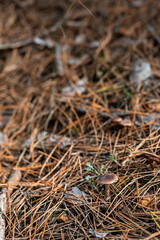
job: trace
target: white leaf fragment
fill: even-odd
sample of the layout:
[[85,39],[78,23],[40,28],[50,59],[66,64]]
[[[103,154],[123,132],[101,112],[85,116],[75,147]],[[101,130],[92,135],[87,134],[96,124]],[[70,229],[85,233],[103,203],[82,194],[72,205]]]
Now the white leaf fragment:
[[100,41],[94,41],[92,42],[88,45],[92,48],[96,48],[100,46]]
[[36,142],[40,142],[44,144],[45,145],[52,145],[50,144],[54,145],[58,144],[58,146],[61,150],[62,149],[67,146],[70,145],[71,145],[72,141],[69,137],[65,137],[61,135],[53,134],[51,136],[47,136],[48,134],[48,132],[47,131],[43,131],[39,133],[36,137],[32,136],[27,139],[23,144],[22,146],[25,147],[29,147],[31,144],[33,140],[34,137],[34,145]]
[[86,87],[87,79],[84,77],[82,78],[77,82],[79,83],[74,84],[74,87],[70,86],[67,86],[63,88],[61,93],[66,95],[73,96],[76,92],[80,94],[84,93],[86,91]]
[[7,137],[4,133],[0,131],[0,144],[1,144],[7,141]]
[[55,57],[56,68],[59,75],[62,76],[64,75],[65,71],[62,60],[62,48],[61,44],[58,44],[58,42],[55,46],[55,55],[56,59]]
[[152,122],[151,127],[153,127],[154,131],[158,131],[156,130],[160,129],[160,123],[159,118],[160,120],[160,115],[154,116],[156,115],[140,115],[142,116],[138,116],[136,119],[136,123],[135,121],[136,125],[137,125],[139,126],[143,124],[147,124],[152,121],[153,121],[153,124]]
[[19,182],[22,176],[21,171],[17,170],[14,170],[11,175],[8,181],[9,186],[8,190],[10,194],[11,194],[14,189],[12,185],[13,184],[14,186],[14,184]]
[[72,203],[79,204],[77,203],[82,204],[83,202],[79,199],[85,199],[85,198],[89,199],[89,198],[86,193],[82,191],[77,187],[72,187],[72,190],[69,192],[65,194],[65,197],[71,201]]
[[[39,135],[35,137],[34,142],[34,143],[39,140],[45,137],[48,133],[46,131],[42,131],[42,132],[38,134]],[[22,146],[25,147],[27,147],[31,145],[33,138],[33,136],[30,137],[24,142]]]
[[68,60],[68,65],[71,65],[69,66],[79,64],[80,60],[79,58],[72,58]]
[[100,239],[104,237],[109,233],[107,232],[98,232],[90,228],[89,230],[89,234],[90,233],[95,237],[100,238]]
[[72,140],[68,137],[63,137],[62,135],[58,135],[54,134],[55,135],[51,135],[49,138],[49,142],[56,144],[62,139],[62,141],[60,142],[58,147],[61,149],[62,149],[67,146],[71,144],[72,142]]
[[75,37],[75,42],[76,44],[80,44],[86,42],[87,40],[87,36],[84,34],[80,34]]
[[54,44],[51,40],[52,39],[47,39],[45,40],[41,38],[37,37],[34,37],[33,41],[35,44],[44,46],[49,48],[53,48]]
[[134,85],[137,86],[139,85],[139,83],[143,84],[145,82],[147,85],[149,81],[149,79],[152,75],[152,70],[150,64],[142,59],[138,59],[134,64],[133,67],[131,77],[133,80]]

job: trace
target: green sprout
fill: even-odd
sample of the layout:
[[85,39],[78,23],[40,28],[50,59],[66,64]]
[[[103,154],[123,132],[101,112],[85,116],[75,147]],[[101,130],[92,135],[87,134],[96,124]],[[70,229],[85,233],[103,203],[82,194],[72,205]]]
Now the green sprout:
[[124,98],[129,99],[131,98],[131,94],[128,90],[124,89],[123,88]]
[[109,156],[109,162],[112,163],[115,159],[115,155],[110,153]]
[[[96,170],[93,166],[91,162],[87,162],[86,164],[87,168],[84,169],[88,172],[91,172],[95,174],[97,175],[95,176],[100,176],[104,168],[104,165],[102,164],[99,171]],[[90,180],[90,179],[94,178],[94,176],[88,175],[86,176],[86,180]]]

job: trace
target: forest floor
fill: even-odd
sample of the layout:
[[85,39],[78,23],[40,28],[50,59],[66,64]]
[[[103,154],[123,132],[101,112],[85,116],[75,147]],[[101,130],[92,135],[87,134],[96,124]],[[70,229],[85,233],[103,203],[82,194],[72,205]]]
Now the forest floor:
[[[127,240],[138,239],[160,239],[160,139],[160,54],[160,1],[142,0],[115,0],[111,1],[101,0],[92,1],[88,0],[62,1],[44,0],[8,0],[0,2],[0,145],[0,167],[1,187],[0,198],[6,194],[0,204],[0,209],[3,213],[0,217],[0,231],[2,240],[5,232],[6,239],[60,239],[64,240],[103,239]],[[110,197],[105,200],[105,186],[98,183],[98,177],[106,172],[115,173],[118,177],[118,181],[110,186]]]

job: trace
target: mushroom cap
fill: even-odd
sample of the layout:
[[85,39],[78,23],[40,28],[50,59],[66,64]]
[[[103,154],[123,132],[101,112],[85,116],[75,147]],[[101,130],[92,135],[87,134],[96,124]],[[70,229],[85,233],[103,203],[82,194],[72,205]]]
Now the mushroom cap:
[[106,173],[105,175],[101,176],[100,176],[98,180],[100,184],[111,184],[118,181],[118,176],[112,173]]

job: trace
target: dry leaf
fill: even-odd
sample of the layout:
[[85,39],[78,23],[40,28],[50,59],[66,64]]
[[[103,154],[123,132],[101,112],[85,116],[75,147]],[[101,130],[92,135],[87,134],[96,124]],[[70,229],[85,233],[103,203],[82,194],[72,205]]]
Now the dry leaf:
[[83,202],[79,199],[83,199],[83,201],[86,197],[88,199],[89,197],[82,191],[77,187],[72,187],[72,190],[69,192],[65,194],[65,197],[71,202],[75,204],[79,204],[77,203],[82,204]]
[[89,234],[90,233],[94,236],[100,239],[105,237],[108,233],[109,232],[98,232],[90,228],[89,230]]
[[60,215],[57,220],[59,220],[63,222],[69,221],[67,220],[69,219],[66,213],[64,213]]
[[112,117],[111,121],[112,119],[112,122],[119,123],[122,121],[122,118],[118,116],[114,116],[116,117]]
[[132,72],[131,77],[133,80],[134,86],[136,87],[140,84],[138,83],[144,84],[142,83],[147,83],[150,81],[148,80],[152,75],[152,70],[150,64],[142,59],[139,59],[134,63]]
[[139,202],[143,207],[148,207],[152,200],[152,198],[148,196],[149,197],[145,196],[147,197],[143,197]]
[[[46,131],[42,131],[42,132],[38,134],[39,135],[35,137],[34,142],[35,144],[35,142],[41,140],[39,139],[43,139],[46,135],[47,136],[48,133]],[[32,141],[32,136],[30,137],[24,142],[22,146],[25,147],[29,147],[31,145]]]
[[9,186],[13,184],[14,184],[14,185],[20,181],[21,177],[22,176],[21,171],[17,170],[14,170],[11,175],[8,181],[9,187],[9,193],[11,194],[13,190],[13,187]]
[[76,94],[77,93],[81,94],[85,92],[86,91],[86,87],[87,79],[85,77],[81,78],[78,82],[79,83],[74,84],[74,88],[71,86],[67,86],[63,88],[61,93],[67,95],[72,96]]
[[160,112],[160,102],[155,102],[157,103],[148,103],[148,107],[153,111],[158,112]]
[[63,140],[59,143],[58,147],[61,149],[62,149],[67,146],[70,145],[71,145],[72,141],[70,138],[66,137],[64,137],[61,135],[53,134],[55,135],[51,135],[47,141],[51,143],[57,144],[61,139]]
[[1,144],[7,141],[7,136],[2,132],[0,132],[0,144]]
[[132,122],[128,119],[123,119],[125,120],[122,120],[119,124],[125,127],[125,126],[130,127],[132,126]]
[[157,116],[155,115],[145,115],[137,116],[136,121],[135,123],[137,123],[135,124],[139,126],[143,124],[151,125],[149,126],[153,127],[154,131],[157,131],[160,127],[160,123],[159,121],[160,115],[157,114]]

